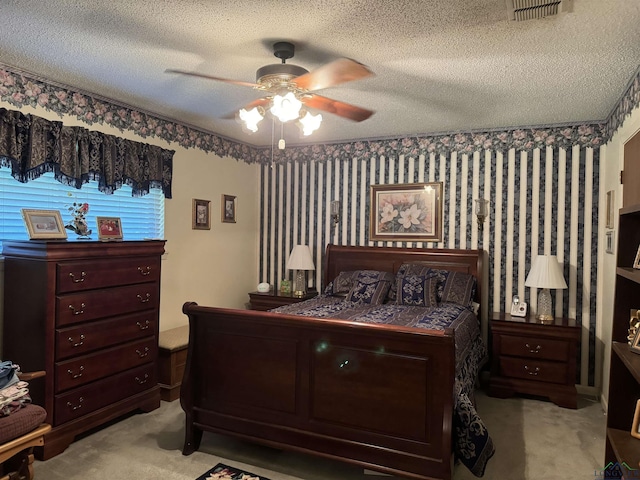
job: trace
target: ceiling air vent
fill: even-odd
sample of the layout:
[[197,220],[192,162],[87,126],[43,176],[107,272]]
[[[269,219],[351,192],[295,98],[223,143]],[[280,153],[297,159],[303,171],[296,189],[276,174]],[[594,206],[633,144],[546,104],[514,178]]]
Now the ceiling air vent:
[[564,3],[568,3],[567,0],[506,0],[509,19],[516,21],[522,21],[541,18],[556,15],[561,11],[566,11],[566,5],[563,6]]

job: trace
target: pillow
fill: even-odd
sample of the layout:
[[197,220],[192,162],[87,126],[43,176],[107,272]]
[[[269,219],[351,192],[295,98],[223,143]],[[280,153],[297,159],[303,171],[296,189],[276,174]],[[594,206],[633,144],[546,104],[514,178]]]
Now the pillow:
[[382,272],[367,270],[361,270],[357,275],[353,286],[346,297],[347,301],[364,304],[379,305],[384,303],[394,277],[390,272]]
[[336,278],[328,285],[325,292],[329,295],[336,296],[346,296],[350,291],[353,286],[354,282],[360,271],[359,269],[355,271],[346,271],[340,272]]
[[475,293],[476,281],[472,275],[460,272],[447,272],[446,279],[443,285],[441,302],[448,302],[460,304],[466,307],[470,306]]
[[403,263],[397,271],[395,280],[392,284],[388,296],[390,300],[395,301],[397,300],[397,289],[400,288],[399,282],[404,275],[426,275],[431,269],[423,264],[417,263]]
[[404,305],[428,307],[432,307],[437,306],[436,291],[438,280],[434,275],[426,274],[428,275],[405,275],[400,278],[397,283],[398,291],[396,302],[397,305]]

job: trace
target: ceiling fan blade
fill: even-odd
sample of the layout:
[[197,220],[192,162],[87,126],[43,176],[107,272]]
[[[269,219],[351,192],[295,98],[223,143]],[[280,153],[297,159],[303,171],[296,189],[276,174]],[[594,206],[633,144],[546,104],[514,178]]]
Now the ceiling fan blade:
[[254,88],[259,87],[259,85],[254,83],[234,80],[203,74],[199,73],[173,69],[167,69],[164,73],[175,73],[179,74],[192,76],[229,83],[242,86],[246,86]]
[[[264,97],[253,101],[245,106],[241,107],[248,111],[254,108],[259,106],[263,106],[263,107],[268,105],[271,99]],[[238,112],[240,108],[232,112],[231,112],[220,118],[223,119],[235,119]]]
[[314,94],[310,94],[308,97],[306,96],[301,99],[302,103],[311,108],[321,110],[358,122],[365,120],[371,116],[374,112],[357,106],[318,95]]
[[368,67],[358,62],[348,58],[341,58],[295,78],[292,82],[301,89],[309,91],[313,91],[330,87],[371,76],[375,75]]

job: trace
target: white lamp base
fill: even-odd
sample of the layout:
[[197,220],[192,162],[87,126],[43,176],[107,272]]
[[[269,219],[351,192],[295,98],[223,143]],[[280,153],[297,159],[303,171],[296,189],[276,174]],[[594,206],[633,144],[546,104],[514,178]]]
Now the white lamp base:
[[552,311],[552,300],[551,295],[549,289],[545,288],[539,292],[538,301],[538,305],[536,319],[542,323],[546,324],[550,324],[554,322],[554,317]]

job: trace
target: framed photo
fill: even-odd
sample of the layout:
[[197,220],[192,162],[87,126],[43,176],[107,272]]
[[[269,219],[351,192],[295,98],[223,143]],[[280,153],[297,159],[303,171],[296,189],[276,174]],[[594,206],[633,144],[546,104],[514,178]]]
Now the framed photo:
[[432,183],[423,183],[388,185],[372,185],[370,193],[370,240],[436,242],[442,240],[443,208],[442,199],[443,185],[442,181]]
[[67,239],[67,234],[63,224],[60,212],[55,210],[45,210],[21,209],[22,216],[28,232],[29,239]]
[[615,231],[611,230],[605,233],[606,239],[606,253],[613,254],[614,252],[614,232]]
[[632,342],[631,340],[630,348],[633,353],[637,353],[640,354],[640,328],[637,328],[634,336]]
[[633,420],[632,425],[631,432],[630,432],[633,437],[640,439],[640,399],[636,402],[636,406]]
[[210,220],[210,200],[193,199],[192,216],[192,229],[198,229],[209,230],[211,225]]
[[122,227],[120,218],[116,217],[96,217],[98,236],[99,240],[122,240],[123,236]]
[[640,269],[640,246],[639,246],[637,251],[635,259],[633,264],[633,268],[636,269]]
[[610,229],[614,228],[615,202],[615,193],[612,189],[606,193],[606,228]]
[[227,195],[223,194],[221,201],[221,221],[227,223],[236,223],[236,196]]

